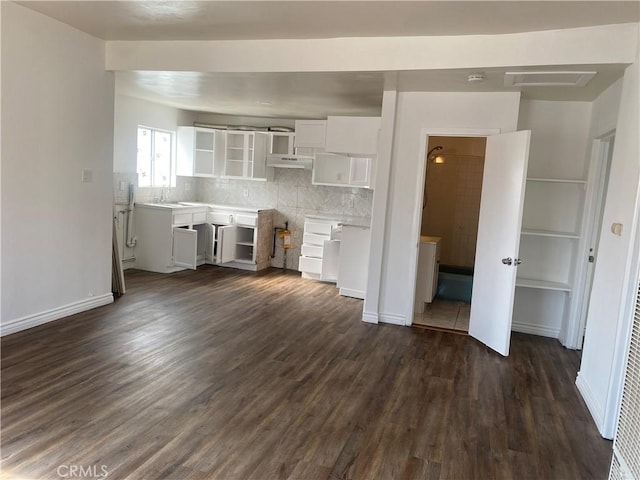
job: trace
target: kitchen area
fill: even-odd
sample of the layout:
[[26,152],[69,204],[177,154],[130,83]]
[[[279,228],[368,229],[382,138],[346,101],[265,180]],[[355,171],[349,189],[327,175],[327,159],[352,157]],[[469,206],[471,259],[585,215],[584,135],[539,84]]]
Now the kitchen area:
[[[114,224],[123,267],[166,273],[197,267],[206,264],[255,271],[270,267],[299,271],[304,279],[335,283],[341,295],[364,299],[366,287],[373,180],[380,118],[336,116],[321,120],[292,120],[225,117],[188,112],[126,96],[117,96],[115,152],[127,153],[114,161]],[[144,182],[132,156],[141,151],[132,138],[141,126],[173,133],[176,177],[163,179],[162,186],[139,186]]]

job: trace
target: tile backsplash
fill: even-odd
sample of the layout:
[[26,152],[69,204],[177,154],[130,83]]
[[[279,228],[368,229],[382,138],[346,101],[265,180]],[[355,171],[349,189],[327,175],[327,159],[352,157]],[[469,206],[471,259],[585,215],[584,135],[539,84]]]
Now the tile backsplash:
[[[170,201],[195,201],[222,205],[265,208],[271,208],[277,211],[273,224],[282,228],[287,221],[292,234],[292,247],[287,252],[286,265],[287,269],[297,269],[301,247],[305,216],[314,214],[342,216],[370,217],[373,191],[369,189],[322,186],[312,185],[311,180],[312,172],[308,170],[288,169],[275,169],[272,180],[266,181],[257,181],[215,178],[177,177],[176,187],[165,189],[165,200]],[[137,184],[137,175],[133,173],[116,172],[113,176],[114,210],[123,259],[134,257],[134,249],[123,247],[125,234],[123,229],[126,219],[125,214],[118,213],[128,201],[128,183]],[[135,188],[135,202],[152,202],[160,199],[162,192],[160,188]],[[272,260],[273,267],[283,268],[283,252],[281,240],[277,240],[275,256]]]

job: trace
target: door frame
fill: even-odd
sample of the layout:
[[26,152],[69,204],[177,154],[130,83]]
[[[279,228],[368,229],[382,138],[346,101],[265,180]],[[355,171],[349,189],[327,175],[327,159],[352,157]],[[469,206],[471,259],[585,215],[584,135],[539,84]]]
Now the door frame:
[[[589,274],[589,267],[587,260],[592,239],[596,233],[594,230],[597,223],[596,216],[604,214],[604,203],[606,199],[604,192],[608,190],[608,185],[604,185],[606,174],[606,168],[610,168],[610,151],[611,144],[615,139],[615,130],[612,130],[593,140],[591,152],[583,207],[581,235],[576,254],[575,270],[573,284],[575,293],[570,300],[569,311],[565,323],[566,327],[562,328],[559,339],[565,348],[581,350],[585,331],[590,293],[590,284],[586,281]],[[597,263],[597,251],[596,256],[596,261],[593,266]]]
[[420,240],[420,231],[422,220],[422,206],[424,199],[426,174],[427,170],[427,161],[426,157],[429,138],[431,136],[464,137],[486,137],[503,133],[500,128],[486,128],[488,129],[474,128],[470,129],[464,128],[422,128],[420,131],[420,139],[419,156],[417,160],[419,163],[419,168],[416,183],[418,193],[415,197],[414,202],[414,216],[410,235],[414,240],[414,253],[411,261],[409,274],[412,279],[411,285],[409,301],[407,302],[408,310],[405,314],[405,326],[413,325],[417,269]]

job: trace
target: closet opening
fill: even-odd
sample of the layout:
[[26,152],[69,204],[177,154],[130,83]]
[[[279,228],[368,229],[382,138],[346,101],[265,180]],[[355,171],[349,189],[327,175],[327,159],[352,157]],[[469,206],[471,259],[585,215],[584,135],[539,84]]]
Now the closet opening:
[[468,332],[477,237],[486,144],[486,137],[428,136],[426,168],[423,196],[413,324],[423,327]]

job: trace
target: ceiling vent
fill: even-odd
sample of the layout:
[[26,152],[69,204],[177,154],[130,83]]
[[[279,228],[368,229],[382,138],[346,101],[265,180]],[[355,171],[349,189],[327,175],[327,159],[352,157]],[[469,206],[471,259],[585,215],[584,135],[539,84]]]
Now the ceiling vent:
[[533,86],[573,86],[580,87],[584,86],[595,76],[596,72],[590,71],[523,71],[519,72],[505,72],[504,87]]

